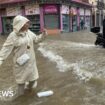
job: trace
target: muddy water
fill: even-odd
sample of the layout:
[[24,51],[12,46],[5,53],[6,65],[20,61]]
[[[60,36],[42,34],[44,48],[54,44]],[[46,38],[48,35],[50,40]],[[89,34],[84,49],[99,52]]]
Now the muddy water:
[[[35,46],[37,61],[40,77],[38,81],[38,87],[31,93],[26,94],[24,97],[20,97],[13,101],[8,101],[8,99],[6,98],[1,97],[0,105],[105,105],[105,53],[105,49],[104,49],[94,46],[95,37],[97,37],[95,35],[89,32],[85,31],[82,31],[84,32],[62,34],[57,36],[50,36],[43,42],[39,45]],[[11,89],[12,90],[16,90],[16,87],[15,80],[12,74],[12,53],[9,57],[0,68],[0,90],[7,90]],[[53,90],[55,94],[49,97],[37,98],[36,93],[41,91],[45,91],[48,90]],[[0,39],[2,44],[4,42],[5,38],[1,37]]]

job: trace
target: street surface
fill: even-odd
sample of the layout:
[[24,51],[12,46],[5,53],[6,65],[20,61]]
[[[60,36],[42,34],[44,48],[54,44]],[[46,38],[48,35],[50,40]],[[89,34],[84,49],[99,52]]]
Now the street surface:
[[[96,40],[96,35],[88,31],[83,31],[79,32],[67,33],[63,33],[60,35],[56,35],[48,36],[43,42],[38,45],[35,45],[35,49],[37,61],[38,68],[40,77],[38,81],[38,85],[36,89],[31,93],[17,99],[11,102],[8,98],[1,97],[0,100],[0,105],[105,105],[105,49],[98,47],[97,48],[94,44],[95,38]],[[16,85],[15,80],[13,76],[12,63],[12,55],[13,57],[12,53],[0,68],[0,90],[16,90]],[[53,95],[48,97],[44,97],[38,98],[36,94],[39,92],[44,91],[48,91],[46,90],[50,90],[55,91]],[[0,39],[0,47],[4,42],[6,38],[6,36],[1,36]]]

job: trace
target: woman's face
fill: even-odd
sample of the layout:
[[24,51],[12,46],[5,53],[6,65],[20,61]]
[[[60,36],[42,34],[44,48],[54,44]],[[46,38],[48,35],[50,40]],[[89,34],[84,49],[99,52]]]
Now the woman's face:
[[20,31],[27,31],[29,29],[30,23],[31,22],[27,22],[21,29]]

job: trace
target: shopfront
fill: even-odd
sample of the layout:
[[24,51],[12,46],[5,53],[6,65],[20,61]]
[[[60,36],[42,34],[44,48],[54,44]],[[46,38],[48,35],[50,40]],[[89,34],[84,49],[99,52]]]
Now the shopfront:
[[31,4],[30,5],[26,5],[25,8],[25,14],[30,21],[31,22],[30,25],[30,30],[36,33],[38,33],[40,30],[40,12],[39,5]]
[[17,15],[21,14],[22,16],[21,8],[19,7],[9,7],[7,8],[6,9],[6,15],[2,16],[2,21],[3,33],[8,34],[13,30],[13,25],[12,27],[13,19],[16,15]]
[[80,8],[79,11],[80,18],[79,21],[80,30],[82,30],[81,23],[83,20],[85,26],[85,12],[83,8]]
[[57,5],[45,5],[43,6],[43,10],[44,24],[44,28],[48,29],[49,30],[59,30],[60,28],[60,20],[59,16],[60,18],[59,10],[59,6]]
[[78,24],[78,19],[77,16],[78,16],[77,12],[78,14],[77,9],[76,7],[71,7],[72,17],[72,30],[73,32],[77,31],[78,27],[77,28]]
[[62,31],[65,32],[69,32],[70,30],[69,26],[70,28],[70,21],[69,10],[69,6],[62,5],[61,12],[61,16],[62,20],[61,18],[62,22],[61,21],[62,25]]

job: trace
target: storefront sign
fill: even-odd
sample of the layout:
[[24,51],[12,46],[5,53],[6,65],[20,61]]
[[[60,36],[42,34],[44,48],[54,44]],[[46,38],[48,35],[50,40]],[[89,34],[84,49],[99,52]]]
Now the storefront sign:
[[31,15],[40,14],[40,12],[39,5],[36,5],[33,4],[25,6],[25,14],[27,15]]
[[58,9],[56,5],[45,5],[44,8],[44,13],[48,13],[46,14],[51,13],[58,13]]
[[79,11],[80,15],[84,15],[84,9],[80,8]]
[[10,7],[6,9],[7,16],[15,16],[21,14],[22,14],[20,7]]
[[75,15],[77,15],[77,9],[73,7],[71,7],[70,12],[70,14]]
[[69,14],[69,6],[62,5],[61,12],[63,14]]
[[91,14],[91,10],[85,10],[85,15],[90,16]]

